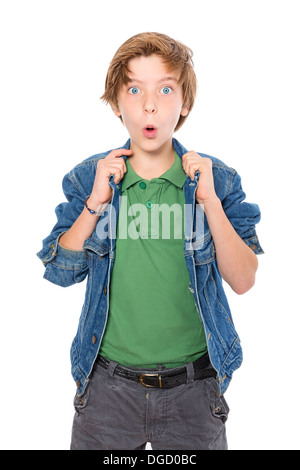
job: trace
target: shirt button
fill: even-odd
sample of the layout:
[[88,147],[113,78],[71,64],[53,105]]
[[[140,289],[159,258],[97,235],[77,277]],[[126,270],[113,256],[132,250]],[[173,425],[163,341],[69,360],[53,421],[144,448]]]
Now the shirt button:
[[94,334],[92,337],[92,343],[95,344],[97,340]]
[[142,182],[139,183],[139,187],[142,189],[145,189],[146,187],[146,183],[142,181]]
[[151,209],[153,204],[152,201],[148,200],[146,203],[146,207],[149,209]]
[[253,244],[249,246],[251,247],[250,248],[255,251],[256,249],[257,251],[257,245]]

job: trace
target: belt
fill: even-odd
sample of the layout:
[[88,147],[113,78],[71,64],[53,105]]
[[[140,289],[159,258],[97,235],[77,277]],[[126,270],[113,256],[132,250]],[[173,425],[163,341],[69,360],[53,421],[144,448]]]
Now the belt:
[[[169,368],[168,371],[153,369],[153,371],[145,373],[141,373],[141,370],[122,367],[121,365],[117,364],[114,370],[114,374],[126,379],[137,382],[146,387],[155,388],[170,388],[187,383],[187,371],[186,367],[176,368],[173,373]],[[208,354],[208,352],[192,363],[194,370],[194,380],[200,380],[211,377],[216,377],[217,374],[211,365]],[[95,362],[105,369],[108,368],[110,361],[99,354]]]

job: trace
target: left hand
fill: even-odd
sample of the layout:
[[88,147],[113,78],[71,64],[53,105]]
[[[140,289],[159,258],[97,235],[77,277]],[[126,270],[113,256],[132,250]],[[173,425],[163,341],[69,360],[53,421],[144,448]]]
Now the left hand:
[[217,197],[215,192],[213,176],[212,167],[212,163],[211,159],[202,157],[194,151],[190,151],[182,156],[182,165],[185,172],[193,181],[194,179],[195,173],[198,169],[200,173],[196,195],[196,199],[199,204],[204,204],[209,202]]

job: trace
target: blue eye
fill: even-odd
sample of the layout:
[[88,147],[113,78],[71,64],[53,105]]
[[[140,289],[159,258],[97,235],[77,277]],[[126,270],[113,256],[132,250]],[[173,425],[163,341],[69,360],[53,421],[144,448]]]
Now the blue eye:
[[134,94],[134,95],[139,93],[140,90],[136,87],[132,87],[129,89],[129,93]]
[[161,90],[163,94],[167,94],[166,95],[171,93],[172,89],[170,87],[166,86],[161,89]]

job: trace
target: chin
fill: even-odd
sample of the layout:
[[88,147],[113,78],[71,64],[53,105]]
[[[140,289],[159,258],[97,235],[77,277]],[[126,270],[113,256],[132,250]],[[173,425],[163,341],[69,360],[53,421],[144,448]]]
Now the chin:
[[158,150],[172,142],[172,137],[171,137],[167,139],[160,139],[156,137],[154,138],[143,138],[142,141],[138,141],[140,142],[135,141],[136,145],[138,145],[138,146],[146,151],[153,152]]

